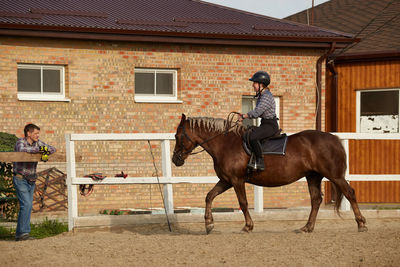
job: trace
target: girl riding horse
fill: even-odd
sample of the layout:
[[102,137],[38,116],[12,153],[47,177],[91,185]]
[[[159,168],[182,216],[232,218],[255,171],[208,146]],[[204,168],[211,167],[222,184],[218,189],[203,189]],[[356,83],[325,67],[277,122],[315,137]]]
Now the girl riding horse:
[[275,111],[276,107],[274,98],[268,87],[270,83],[270,77],[268,73],[263,71],[257,71],[249,80],[253,82],[253,88],[256,93],[257,100],[255,108],[247,113],[240,116],[239,121],[247,118],[254,119],[261,118],[261,125],[250,133],[249,138],[249,142],[253,153],[255,154],[256,160],[255,162],[249,162],[248,168],[255,170],[263,171],[265,167],[262,149],[260,140],[274,136],[275,134],[279,132],[279,128]]

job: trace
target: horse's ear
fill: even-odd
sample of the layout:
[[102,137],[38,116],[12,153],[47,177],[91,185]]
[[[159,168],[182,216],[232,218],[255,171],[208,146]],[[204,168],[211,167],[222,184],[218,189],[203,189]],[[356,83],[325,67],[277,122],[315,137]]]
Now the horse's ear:
[[183,123],[186,119],[186,118],[185,114],[182,113],[181,123]]

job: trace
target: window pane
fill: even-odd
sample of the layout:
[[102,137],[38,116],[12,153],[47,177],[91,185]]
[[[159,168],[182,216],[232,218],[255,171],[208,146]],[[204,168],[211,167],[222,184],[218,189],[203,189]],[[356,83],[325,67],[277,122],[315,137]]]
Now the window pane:
[[156,93],[159,94],[166,94],[173,95],[173,75],[170,73],[157,73],[156,83]]
[[18,69],[17,75],[18,85],[18,91],[21,92],[33,92],[40,93],[41,91],[41,78],[40,69]]
[[374,92],[361,92],[360,100],[361,104],[360,119],[360,131],[364,133],[399,133],[399,91],[376,91]]
[[60,71],[58,70],[43,70],[43,92],[47,93],[48,92],[55,93],[59,93],[61,92],[60,83]]
[[361,116],[372,115],[398,115],[399,107],[399,91],[386,91],[378,92],[361,92]]
[[[242,100],[242,114],[245,114],[252,110],[253,110],[254,100],[254,98],[252,97],[243,97]],[[251,119],[245,118],[247,119],[244,119],[242,124],[247,127],[248,126],[254,126],[256,125],[256,121],[255,119]]]
[[135,93],[140,94],[154,94],[154,73],[135,73]]

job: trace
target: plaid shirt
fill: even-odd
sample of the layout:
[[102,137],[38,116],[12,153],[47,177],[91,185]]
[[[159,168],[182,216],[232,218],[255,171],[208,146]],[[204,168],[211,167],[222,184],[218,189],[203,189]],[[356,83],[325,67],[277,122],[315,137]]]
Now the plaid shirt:
[[276,115],[275,111],[276,107],[274,98],[272,94],[269,90],[265,90],[258,98],[256,104],[256,106],[254,110],[248,112],[247,114],[250,119],[260,118],[265,119],[272,119],[276,117]]
[[[51,154],[57,151],[54,147],[50,146],[39,140],[36,142],[31,143],[33,144],[29,144],[26,138],[21,138],[17,140],[14,150],[16,152],[41,153],[40,152],[40,146],[47,146],[50,153]],[[27,175],[31,175],[36,174],[36,168],[38,163],[36,162],[13,162],[13,168],[14,174]]]

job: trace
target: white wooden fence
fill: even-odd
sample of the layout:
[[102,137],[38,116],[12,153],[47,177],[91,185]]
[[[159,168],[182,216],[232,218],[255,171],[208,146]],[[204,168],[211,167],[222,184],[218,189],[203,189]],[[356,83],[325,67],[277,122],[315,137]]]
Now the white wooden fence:
[[[67,170],[68,204],[68,218],[69,230],[73,229],[75,220],[78,216],[78,207],[77,186],[81,184],[158,184],[157,177],[127,177],[126,179],[116,178],[109,178],[99,181],[94,181],[90,178],[80,177],[76,177],[75,146],[75,141],[143,141],[152,140],[161,142],[162,174],[159,178],[159,182],[163,185],[164,202],[166,206],[167,213],[172,214],[174,210],[172,184],[181,183],[217,183],[219,179],[215,176],[199,177],[172,177],[170,147],[170,141],[175,139],[173,133],[144,133],[140,134],[66,134]],[[400,140],[400,134],[370,134],[348,133],[333,133],[341,139],[346,151],[348,161],[349,144],[348,140],[353,139],[385,139]],[[347,167],[346,180],[351,181],[381,181],[400,180],[400,174],[381,175],[349,174],[349,162],[347,162]],[[254,186],[254,212],[263,212],[263,187]],[[343,199],[341,210],[350,210],[350,206],[348,201]],[[304,177],[298,181],[306,181]]]

